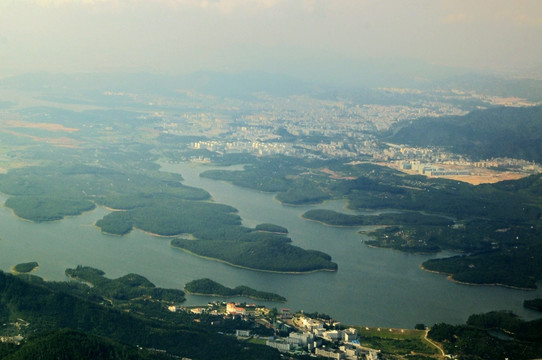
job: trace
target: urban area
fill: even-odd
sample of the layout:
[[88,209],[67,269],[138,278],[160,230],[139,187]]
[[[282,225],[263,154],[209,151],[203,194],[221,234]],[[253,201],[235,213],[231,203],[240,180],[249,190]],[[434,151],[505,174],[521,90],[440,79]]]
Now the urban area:
[[[358,331],[369,331],[371,328],[362,328],[346,327],[324,314],[305,314],[301,312],[292,313],[287,307],[279,310],[253,304],[245,304],[215,301],[204,307],[191,307],[172,305],[167,308],[172,312],[184,311],[194,314],[207,314],[229,318],[239,317],[246,322],[253,322],[273,330],[274,336],[262,336],[245,329],[237,329],[231,334],[241,339],[267,345],[282,352],[297,355],[311,355],[325,358],[355,360],[361,359],[366,360],[375,360],[379,358],[380,350],[362,346],[359,340]],[[387,329],[381,331],[393,331],[404,332],[404,329]]]

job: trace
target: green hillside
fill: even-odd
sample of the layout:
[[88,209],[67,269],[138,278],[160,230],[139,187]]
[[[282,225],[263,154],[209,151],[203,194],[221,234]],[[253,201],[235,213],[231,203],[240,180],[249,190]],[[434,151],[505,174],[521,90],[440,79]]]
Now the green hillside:
[[[48,359],[52,357],[40,357],[59,353],[51,347],[67,348],[73,357],[58,357],[59,359],[78,358],[85,349],[91,351],[88,356],[97,355],[94,351],[115,356],[103,356],[104,359],[127,359],[136,349],[136,345],[146,349],[158,349],[170,358],[174,356],[200,359],[279,359],[278,353],[273,349],[256,345],[242,343],[219,334],[207,325],[195,323],[189,315],[173,314],[162,308],[151,316],[145,316],[125,308],[121,310],[115,306],[95,302],[94,296],[86,295],[69,283],[49,283],[35,277],[27,276],[28,282],[18,277],[0,272],[0,320],[3,324],[18,323],[23,336],[28,339],[20,348],[7,345],[0,346],[1,358],[18,359],[27,358]],[[119,281],[126,283],[135,279],[138,283],[147,284],[140,279],[129,276]],[[70,329],[77,332],[66,331],[61,337],[56,332],[62,329]],[[42,350],[47,353],[36,357]],[[117,343],[125,344],[119,347]],[[133,306],[138,307],[137,301]]]
[[464,116],[454,116],[439,118],[425,118],[406,124],[401,124],[396,128],[391,130],[392,134],[385,135],[384,140],[393,143],[424,147],[440,147],[445,148],[455,153],[466,155],[474,159],[485,159],[495,157],[506,157],[522,159],[530,161],[542,162],[542,106],[520,108],[510,107],[500,107],[474,111]]

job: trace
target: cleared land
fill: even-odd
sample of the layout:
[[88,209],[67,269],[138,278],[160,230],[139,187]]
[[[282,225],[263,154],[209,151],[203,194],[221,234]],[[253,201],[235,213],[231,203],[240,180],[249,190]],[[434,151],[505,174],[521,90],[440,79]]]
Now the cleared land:
[[[438,164],[438,166],[443,168],[448,171],[462,170],[463,171],[470,171],[471,175],[458,175],[426,176],[429,178],[443,178],[465,182],[474,185],[489,183],[494,183],[507,180],[517,180],[529,176],[529,174],[517,172],[505,171],[500,171],[484,168],[480,168],[469,166],[462,166],[442,164]],[[395,169],[410,175],[420,175],[418,171],[401,169],[400,165],[396,163],[378,163],[380,165]]]

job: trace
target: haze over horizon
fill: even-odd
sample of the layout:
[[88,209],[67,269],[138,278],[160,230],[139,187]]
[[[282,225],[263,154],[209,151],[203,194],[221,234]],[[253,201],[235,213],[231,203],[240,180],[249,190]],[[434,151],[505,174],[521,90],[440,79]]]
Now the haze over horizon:
[[542,2],[535,0],[450,1],[350,0],[333,1],[315,0],[6,0],[0,1],[0,77],[30,72],[106,72],[113,71],[182,74],[198,71],[263,71],[293,75],[347,78],[360,67],[383,66],[401,73],[413,67],[459,68],[490,72],[524,72],[542,67]]

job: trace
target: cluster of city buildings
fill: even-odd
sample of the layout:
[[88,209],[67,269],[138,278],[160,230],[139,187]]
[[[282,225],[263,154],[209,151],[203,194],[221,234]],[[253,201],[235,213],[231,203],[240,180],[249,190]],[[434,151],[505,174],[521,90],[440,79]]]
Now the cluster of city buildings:
[[430,176],[455,176],[462,175],[467,176],[472,173],[468,170],[461,170],[457,169],[451,170],[447,170],[443,167],[427,163],[423,163],[419,161],[416,160],[412,161],[406,161],[401,164],[401,169],[406,170],[412,170],[417,172],[420,174]]
[[[354,328],[341,329],[340,323],[330,320],[326,321],[305,316],[294,315],[286,308],[277,311],[274,324],[268,321],[271,310],[265,307],[260,307],[255,304],[246,304],[242,306],[238,303],[218,302],[209,303],[207,307],[192,307],[177,305],[168,306],[168,310],[172,312],[183,311],[195,314],[207,313],[227,317],[240,317],[246,320],[259,322],[275,330],[275,336],[265,338],[265,344],[284,353],[303,354],[312,354],[323,358],[353,360],[376,360],[380,351],[362,346],[359,341],[358,331]],[[251,330],[239,329],[234,332],[237,337],[242,338],[259,337],[252,334]]]
[[289,352],[304,351],[321,357],[333,359],[358,360],[358,359],[375,360],[378,358],[379,351],[361,346],[358,337],[357,329],[351,328],[342,330],[332,329],[326,329],[322,321],[303,316],[294,318],[292,323],[298,331],[290,332],[287,337],[282,337],[278,338],[272,337],[266,341],[266,345],[277,349],[282,352]]
[[[19,318],[16,322],[13,323],[3,324],[3,331],[4,335],[0,336],[0,343],[11,343],[16,345],[20,345],[20,344],[25,338],[20,334],[25,332],[22,328],[26,328],[31,324],[24,320]],[[7,334],[18,334],[16,335],[6,335]]]
[[19,334],[18,335],[12,336],[0,336],[0,342],[5,343],[11,343],[16,345],[20,345],[20,344],[24,339],[24,337]]
[[[304,158],[341,159],[382,162],[403,170],[411,170],[427,176],[472,176],[474,168],[494,168],[509,169],[526,174],[542,172],[540,165],[516,159],[495,159],[473,162],[441,149],[421,148],[390,144],[382,144],[377,141],[374,134],[379,131],[386,130],[395,124],[424,117],[462,115],[467,112],[451,100],[479,99],[475,95],[447,90],[426,92],[420,90],[387,88],[382,91],[393,96],[400,94],[408,96],[408,104],[356,104],[355,100],[314,98],[307,96],[296,96],[285,98],[261,95],[263,101],[244,101],[225,99],[221,102],[194,106],[193,111],[180,114],[163,112],[152,115],[154,120],[161,119],[163,124],[156,129],[163,133],[183,136],[190,140],[187,144],[187,150],[207,150],[216,154],[237,153],[247,153],[259,156],[282,155]],[[210,162],[209,154],[188,151],[179,161]],[[482,99],[487,102],[491,99]]]
[[[334,103],[308,110],[303,107],[282,112],[278,106],[267,109],[255,109],[261,112],[254,114],[248,113],[233,119],[223,114],[184,114],[182,119],[171,119],[163,122],[161,132],[166,133],[187,136],[195,139],[187,144],[188,150],[207,150],[216,154],[237,153],[247,153],[259,156],[279,155],[327,159],[335,158],[393,163],[399,162],[399,168],[430,176],[465,176],[472,175],[472,168],[501,168],[512,169],[525,173],[539,173],[542,169],[540,165],[523,160],[503,158],[472,162],[460,156],[439,149],[421,148],[390,144],[379,144],[371,133],[378,129],[389,127],[393,123],[428,115],[417,108],[370,105],[350,107],[340,103]],[[178,161],[211,162],[209,156],[193,153]],[[454,109],[433,110],[432,116],[455,113]],[[296,137],[296,141],[282,137],[281,133]],[[321,110],[325,116],[316,114]],[[450,166],[454,169],[445,168],[441,165]]]
[[[229,104],[229,99],[223,99],[223,103],[208,104],[204,107],[195,106],[192,112],[177,114],[163,112],[152,115],[152,119],[162,119],[160,129],[163,133],[196,138],[190,145],[192,149],[204,149],[221,152],[247,152],[259,155],[283,154],[294,156],[309,156],[319,151],[325,157],[353,157],[378,153],[381,149],[367,146],[366,140],[371,142],[372,133],[387,129],[395,123],[423,117],[464,114],[464,110],[456,106],[438,101],[427,101],[414,105],[355,104],[350,100],[339,99],[335,100],[315,98],[306,96],[294,96],[290,98],[268,97],[260,101]],[[287,135],[309,139],[313,141],[291,141],[282,136]],[[325,142],[314,141],[320,137],[334,140]]]
[[221,303],[216,302],[212,303],[209,303],[207,307],[193,307],[178,305],[169,305],[167,309],[171,312],[176,312],[180,311],[189,312],[193,314],[197,314],[208,313],[212,315],[220,315],[221,313],[217,308],[217,306],[226,305],[225,311],[221,314],[236,316],[234,315],[244,316],[249,315],[254,315],[255,311],[258,310],[262,311],[262,308],[257,308],[255,304],[250,304],[244,305],[247,307],[241,307],[239,303]]

